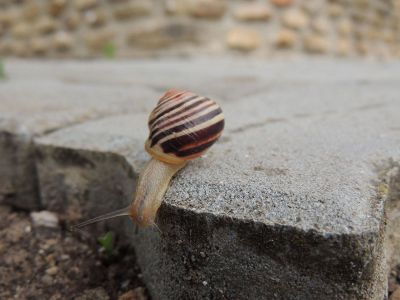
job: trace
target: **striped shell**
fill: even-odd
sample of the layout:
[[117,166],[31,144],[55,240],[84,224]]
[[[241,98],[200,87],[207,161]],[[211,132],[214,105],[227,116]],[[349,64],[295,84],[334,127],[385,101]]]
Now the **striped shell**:
[[187,91],[172,89],[167,92],[159,101],[156,107],[150,115],[148,123],[150,134],[145,146],[146,150],[155,158],[164,162],[174,164],[180,164],[184,162],[198,157],[205,153],[211,145],[215,143],[220,136],[224,127],[224,116],[220,107],[214,101]]

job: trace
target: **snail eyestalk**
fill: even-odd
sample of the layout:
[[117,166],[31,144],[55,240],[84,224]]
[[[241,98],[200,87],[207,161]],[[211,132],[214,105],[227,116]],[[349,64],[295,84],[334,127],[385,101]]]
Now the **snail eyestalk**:
[[100,221],[106,220],[122,216],[129,216],[130,214],[130,206],[125,208],[108,213],[105,214],[83,222],[78,224],[71,227],[71,231],[75,231],[87,226],[88,225],[99,222]]

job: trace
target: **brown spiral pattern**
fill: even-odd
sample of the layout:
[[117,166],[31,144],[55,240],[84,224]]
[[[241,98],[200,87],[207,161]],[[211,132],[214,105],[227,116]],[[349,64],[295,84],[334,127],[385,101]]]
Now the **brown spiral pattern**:
[[193,93],[181,90],[172,89],[166,92],[150,115],[148,125],[150,130],[150,134],[146,144],[146,150],[154,157],[167,163],[178,164],[200,156],[207,151],[209,147],[215,143],[220,136],[224,127],[224,116],[220,107],[212,100],[208,98],[199,96]]

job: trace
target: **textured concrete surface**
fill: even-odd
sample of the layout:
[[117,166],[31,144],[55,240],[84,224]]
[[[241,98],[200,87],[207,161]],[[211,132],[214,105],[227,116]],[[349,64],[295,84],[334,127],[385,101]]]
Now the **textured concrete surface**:
[[[79,83],[85,86],[150,88],[159,95],[169,87],[184,87],[220,100],[226,116],[226,130],[223,137],[206,156],[191,163],[177,175],[167,193],[157,221],[160,230],[135,228],[127,218],[98,224],[97,231],[109,227],[125,234],[135,247],[146,282],[154,299],[383,299],[386,287],[386,263],[396,259],[398,213],[400,142],[399,64],[389,64],[325,61],[281,62],[267,63],[196,60],[184,61],[93,63],[66,63],[42,76]],[[126,206],[132,198],[138,174],[149,157],[142,148],[147,135],[146,120],[149,106],[141,111],[84,122],[35,138],[36,160],[42,205],[48,209],[63,213],[72,221]],[[24,64],[16,63],[14,71],[15,79],[35,77],[33,73],[23,73]],[[106,70],[113,76],[104,78]],[[148,100],[155,105],[157,97]]]

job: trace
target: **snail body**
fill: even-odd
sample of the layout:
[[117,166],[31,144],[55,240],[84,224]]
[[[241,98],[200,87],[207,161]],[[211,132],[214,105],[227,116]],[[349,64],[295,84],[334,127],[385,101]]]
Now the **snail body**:
[[201,156],[216,142],[221,135],[224,127],[224,116],[218,104],[209,98],[199,96],[193,93],[181,90],[172,89],[165,93],[149,116],[148,125],[150,133],[145,145],[145,149],[152,157],[140,175],[134,199],[129,207],[92,219],[74,226],[75,229],[103,220],[125,215],[130,216],[135,223],[142,227],[153,225],[158,210],[162,202],[165,193],[173,176],[191,160]]

